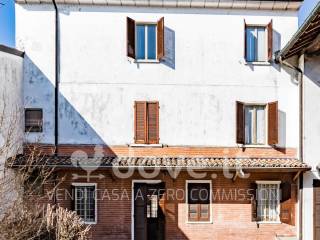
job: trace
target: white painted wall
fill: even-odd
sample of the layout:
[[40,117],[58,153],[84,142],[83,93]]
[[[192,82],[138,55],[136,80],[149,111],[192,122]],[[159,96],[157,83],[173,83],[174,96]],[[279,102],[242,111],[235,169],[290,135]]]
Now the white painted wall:
[[41,5],[41,8],[27,5],[16,5],[16,43],[18,49],[25,51],[24,72],[24,106],[27,108],[31,107],[36,108],[42,108],[44,119],[43,126],[44,134],[34,133],[29,133],[26,137],[27,141],[47,143],[54,143],[54,96],[55,74],[55,54],[54,15],[53,6],[49,5]]
[[[265,103],[278,100],[280,112],[280,146],[291,147],[298,147],[298,88],[294,81],[294,74],[286,72],[277,65],[263,66],[250,66],[245,64],[243,58],[243,41],[244,19],[249,23],[267,23],[273,18],[275,50],[282,48],[297,29],[297,19],[296,12],[284,11],[227,10],[215,9],[178,9],[89,6],[74,6],[60,5],[61,60],[60,85],[60,143],[123,145],[133,143],[134,128],[133,113],[134,100],[158,100],[160,104],[160,142],[169,145],[190,145],[235,146],[235,101]],[[45,108],[45,135],[41,141],[53,144],[53,109],[52,98],[54,78],[53,13],[52,6],[40,5],[16,5],[17,21],[17,41],[25,50],[33,65],[32,70],[25,71],[25,99],[32,99],[30,106]],[[139,20],[155,20],[165,17],[165,27],[174,32],[175,68],[163,64],[136,64],[126,57],[126,16]],[[34,133],[34,138],[28,137],[29,142],[39,136]],[[32,84],[28,79],[36,79]]]
[[22,123],[23,117],[22,98],[23,94],[22,85],[23,58],[1,51],[0,52],[0,179],[3,175],[5,161],[8,157],[12,157],[16,153],[21,150],[23,138],[23,127]]
[[319,146],[320,140],[320,103],[320,57],[310,57],[306,59],[305,65],[304,86],[304,161],[313,168],[311,171],[304,174],[304,189],[303,193],[304,199],[303,203],[304,207],[304,216],[303,220],[304,232],[304,239],[313,239],[313,187],[312,189],[313,179],[320,179],[319,171],[316,166],[320,166],[320,150]]

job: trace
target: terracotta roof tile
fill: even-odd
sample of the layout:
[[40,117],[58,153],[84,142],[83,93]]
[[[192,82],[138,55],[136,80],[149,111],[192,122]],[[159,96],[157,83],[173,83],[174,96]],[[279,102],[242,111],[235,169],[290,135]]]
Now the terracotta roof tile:
[[[49,166],[62,167],[79,167],[84,166],[88,167],[92,166],[107,167],[117,166],[122,167],[183,167],[214,169],[233,168],[239,167],[248,169],[253,168],[276,168],[280,169],[291,168],[304,169],[306,170],[311,168],[308,165],[294,158],[240,158],[206,157],[128,157],[130,156],[112,157],[108,156],[96,159],[92,158],[75,158],[71,159],[70,157],[62,156],[44,156],[42,162],[42,163]],[[22,155],[14,160],[12,166],[18,166],[23,165],[27,156]]]

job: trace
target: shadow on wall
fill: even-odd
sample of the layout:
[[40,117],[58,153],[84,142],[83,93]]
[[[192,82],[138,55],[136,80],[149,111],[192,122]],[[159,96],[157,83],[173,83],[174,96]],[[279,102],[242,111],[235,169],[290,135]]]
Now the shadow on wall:
[[[273,30],[273,59],[275,54],[275,53],[281,50],[281,34],[277,31],[274,29]],[[280,65],[275,63],[274,61],[272,64],[272,65],[276,70],[280,72],[281,71],[281,67]]]
[[[27,137],[27,141],[34,142],[40,139],[44,143],[54,143],[54,122],[55,118],[54,111],[55,101],[54,103],[55,90],[54,86],[47,77],[36,65],[28,55],[25,55],[24,66],[24,85],[25,89],[24,96],[24,108],[39,108],[43,109],[43,130],[42,134],[36,133],[29,133]],[[105,142],[88,122],[70,103],[60,92],[59,94],[59,141],[68,139],[68,143],[91,143],[105,145]]]
[[278,110],[278,114],[279,114],[278,118],[279,124],[279,142],[278,146],[282,148],[285,148],[286,146],[286,113],[280,110]]
[[173,69],[175,69],[175,31],[167,27],[165,27],[164,30],[164,39],[165,55],[162,61],[161,62],[165,65]]
[[306,55],[305,73],[305,74],[311,82],[312,81],[316,86],[320,87],[320,70],[319,66],[320,60],[320,56],[313,57],[309,59]]

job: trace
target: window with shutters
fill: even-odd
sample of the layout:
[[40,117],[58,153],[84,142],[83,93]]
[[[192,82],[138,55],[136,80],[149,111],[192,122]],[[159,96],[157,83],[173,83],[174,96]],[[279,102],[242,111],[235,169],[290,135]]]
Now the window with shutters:
[[73,184],[74,192],[74,209],[78,215],[82,218],[85,223],[91,224],[95,224],[96,222],[97,216],[96,191],[96,184],[84,183],[86,184],[79,183],[75,183]]
[[253,145],[266,145],[264,144],[274,145],[278,143],[278,102],[273,102],[266,104],[248,104],[240,102],[236,102],[236,142],[240,144]]
[[244,107],[245,115],[245,144],[265,144],[266,140],[266,114],[265,112],[266,106],[254,105],[247,105]]
[[25,109],[25,132],[42,132],[43,120],[43,114],[42,109]]
[[187,204],[188,222],[211,222],[211,182],[210,180],[206,181],[188,180],[187,183],[187,190],[186,188],[187,196]]
[[153,23],[149,23],[137,22],[130,18],[127,18],[127,56],[135,59],[138,61],[153,61],[160,60],[164,55],[164,18],[162,18],[157,22]]
[[148,102],[144,101],[136,101],[135,104],[135,143],[138,144],[158,144],[159,142],[159,103],[155,101]]
[[257,185],[257,221],[262,222],[280,222],[280,181],[256,181]]
[[245,58],[247,62],[264,62],[272,60],[272,33],[273,35],[272,26],[272,20],[267,26],[263,26],[247,25],[245,22]]

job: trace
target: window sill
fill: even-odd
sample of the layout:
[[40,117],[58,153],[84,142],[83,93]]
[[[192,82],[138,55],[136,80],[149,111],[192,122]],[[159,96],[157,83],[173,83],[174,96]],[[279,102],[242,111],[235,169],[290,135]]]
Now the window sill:
[[247,62],[246,60],[245,65],[250,65],[265,66],[270,66],[271,64],[271,63],[267,61],[263,62]]
[[159,148],[163,148],[163,144],[130,144],[129,147],[148,147]]
[[187,221],[187,224],[213,224],[213,222],[211,221],[207,222],[201,221],[197,222],[193,222]]
[[268,145],[261,145],[247,144],[243,144],[242,147],[245,148],[272,148],[272,146]]
[[270,222],[262,221],[258,221],[257,224],[281,224],[281,222],[279,221]]
[[134,61],[134,63],[160,63],[160,61],[156,59],[156,60],[141,59],[137,60],[136,58]]
[[190,224],[213,224],[213,221],[188,221],[185,223]]
[[95,222],[84,222],[86,221],[82,222],[87,225],[96,225],[97,224],[96,220]]

